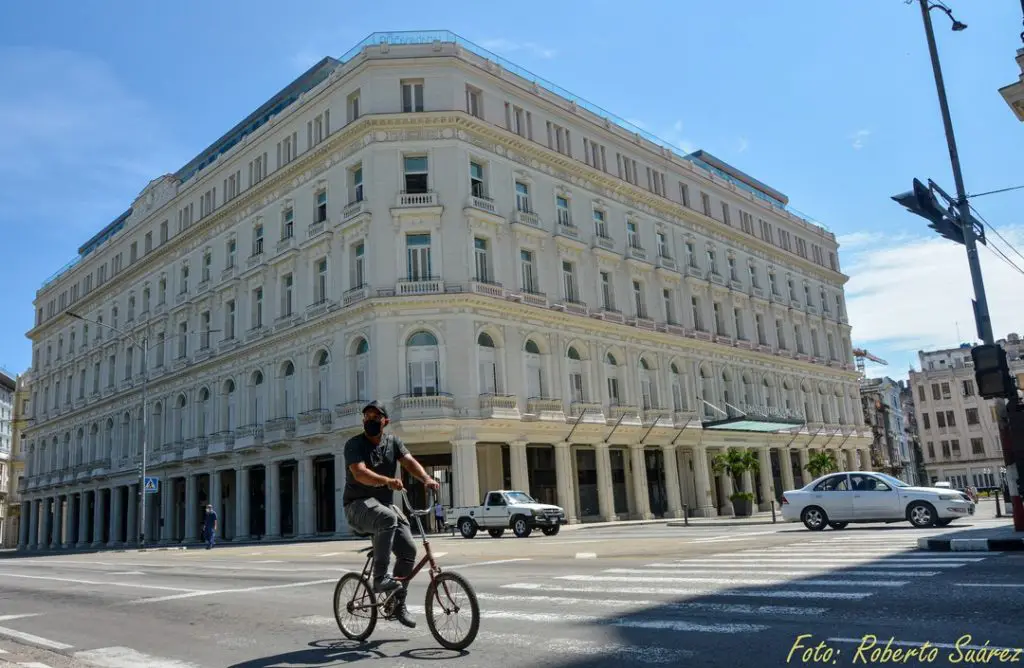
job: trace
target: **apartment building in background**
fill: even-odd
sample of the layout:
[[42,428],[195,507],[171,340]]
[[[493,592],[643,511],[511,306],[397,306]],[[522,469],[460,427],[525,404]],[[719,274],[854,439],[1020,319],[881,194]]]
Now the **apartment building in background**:
[[12,452],[14,433],[14,418],[16,375],[0,366],[0,547],[4,547],[10,534],[11,516],[10,506],[11,498],[11,481]]
[[731,514],[732,480],[711,474],[710,458],[729,446],[757,451],[762,472],[746,479],[760,506],[804,480],[808,453],[826,447],[848,468],[869,467],[870,434],[864,429],[835,236],[790,208],[785,195],[705,152],[685,156],[607,112],[450,33],[376,33],[339,59],[323,59],[174,174],[161,176],[37,292],[31,372],[31,424],[24,435],[27,468],[21,546],[116,545],[135,542],[142,443],[157,491],[145,496],[148,540],[174,544],[195,540],[202,506],[215,504],[225,540],[344,534],[342,445],[360,429],[360,408],[371,398],[386,402],[396,432],[439,481],[443,504],[476,504],[489,488],[514,488],[565,507],[570,522],[660,517]]
[[913,452],[905,418],[900,383],[887,377],[881,378],[866,378],[861,381],[860,387],[865,423],[871,430],[873,439],[872,446],[873,463],[876,468],[911,484],[915,484],[916,480]]
[[1019,48],[1016,53],[1016,62],[1020,70],[1019,80],[1015,82],[999,89],[1001,95],[1014,113],[1018,120],[1024,122],[1024,48]]
[[[994,400],[982,400],[977,393],[970,343],[955,348],[919,352],[920,371],[911,370],[909,384],[913,390],[916,415],[929,483],[945,480],[958,487],[971,485],[984,489],[998,485],[1000,467],[1004,466]],[[1024,344],[1018,334],[1012,333],[998,342],[1006,352],[1011,372],[1024,388]]]

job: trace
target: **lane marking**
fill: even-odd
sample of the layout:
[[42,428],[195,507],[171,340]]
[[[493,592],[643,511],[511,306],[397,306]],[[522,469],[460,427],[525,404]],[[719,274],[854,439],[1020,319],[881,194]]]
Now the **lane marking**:
[[768,535],[777,534],[777,531],[760,531],[758,532],[750,532],[739,534],[728,534],[720,536],[714,536],[695,539],[691,541],[697,543],[701,542],[730,541],[743,540],[748,539],[745,537]]
[[543,583],[513,583],[501,585],[502,588],[534,591],[539,590],[547,592],[554,591],[610,594],[614,593],[629,594],[674,596],[696,596],[705,597],[710,596],[766,598],[860,600],[873,596],[875,592],[847,592],[780,590],[755,590],[721,591],[710,587],[694,588],[638,587],[616,587],[596,586],[564,587]]
[[[976,650],[997,652],[1002,651],[1019,652],[1021,648],[991,646],[986,644],[982,646],[976,645],[960,645],[959,647],[965,650],[969,649]],[[860,644],[865,640],[862,638],[852,638],[835,637],[827,639],[830,642]],[[924,646],[925,642],[911,641],[901,641],[893,640],[890,644],[894,646],[919,647]],[[947,643],[927,641],[929,647],[948,649],[955,649],[958,645]],[[876,647],[881,647],[890,642],[887,640],[884,642],[877,642]]]
[[37,662],[20,662],[16,665],[26,668],[53,668],[48,664]]
[[135,668],[142,666],[149,668],[201,668],[197,665],[189,662],[155,656],[139,652],[133,649],[124,647],[106,647],[97,649],[75,652],[73,658],[88,664],[105,668]]
[[[561,580],[607,582],[668,583],[705,582],[719,584],[727,584],[740,583],[765,585],[782,584],[793,586],[846,586],[869,587],[901,587],[907,585],[908,581],[878,580],[869,582],[861,580],[803,580],[793,581],[782,578],[735,577],[644,577],[620,576],[568,575],[555,577]],[[631,572],[627,569],[608,569],[614,572],[622,571]]]
[[25,613],[21,614],[14,614],[4,615],[0,616],[0,622],[37,616],[39,616],[43,613]]
[[[750,567],[708,568],[690,569],[689,566],[667,563],[646,564],[648,568],[635,570],[634,572],[703,574],[716,574],[721,575],[723,570],[741,570],[745,572],[749,571]],[[857,569],[856,570],[844,570],[836,574],[847,576],[853,576],[876,577],[880,576],[893,577],[931,577],[938,575],[941,571],[934,571],[912,572],[904,570],[890,570]],[[830,569],[825,568],[815,569],[792,569],[781,566],[760,567],[758,571],[779,571],[783,574],[793,576],[802,576],[829,573],[834,572]],[[659,568],[673,570],[650,570]]]
[[330,552],[328,553],[320,554],[315,556],[317,556],[323,558],[341,555],[346,553],[340,552]]
[[47,649],[62,650],[67,650],[74,646],[16,630],[4,627],[0,627],[0,636],[23,642],[23,643]]
[[1006,583],[954,583],[955,586],[966,587],[978,587],[982,588],[986,587],[1003,588],[1024,588],[1024,584]]
[[[598,616],[549,613],[533,613],[491,610],[480,610],[481,618],[511,620],[551,624],[562,623],[595,624],[624,628],[667,630],[679,632],[718,633],[730,634],[758,632],[768,630],[769,626],[758,624],[736,623],[703,624],[674,620],[660,619],[642,620],[623,618],[603,618]],[[410,612],[424,614],[424,606],[408,606]]]
[[[898,562],[894,563],[871,560],[866,561],[827,559],[816,560],[812,559],[762,559],[746,560],[726,559],[716,560],[712,563],[716,566],[743,566],[750,568],[775,565],[843,567],[884,569],[951,568],[960,568],[970,564],[934,562],[914,563]],[[708,560],[691,560],[676,562],[687,565],[708,564]]]
[[128,602],[132,604],[153,603],[197,597],[201,596],[246,593],[259,591],[292,588],[338,582],[336,578],[328,579],[281,584],[229,589],[198,591],[193,590],[186,593],[157,597],[138,599]]
[[606,605],[610,607],[623,607],[634,606],[640,608],[659,607],[657,608],[683,611],[695,611],[742,614],[822,615],[827,612],[827,608],[815,607],[781,606],[691,602],[687,603],[670,603],[654,600],[604,599],[544,596],[523,596],[486,593],[478,593],[477,598],[483,600],[503,601],[521,603],[543,603],[547,605],[583,606],[596,605]]
[[52,576],[46,576],[6,573],[0,573],[0,576],[15,578],[46,580],[79,584],[83,584],[107,586],[114,586],[134,588],[142,588],[160,590],[184,592],[202,592],[193,588],[174,587],[120,582],[104,582]]
[[580,552],[575,554],[575,559],[597,559],[597,554],[592,552]]
[[[872,557],[877,556],[881,559],[916,561],[940,560],[945,561],[962,561],[966,562],[983,560],[983,558],[971,557],[942,557],[926,552],[915,553],[887,551],[875,551],[865,555]],[[760,555],[771,556],[780,556],[806,558],[826,556],[833,553],[818,551],[779,551],[757,550],[745,550],[738,554],[756,556]],[[849,549],[841,551],[837,551],[833,554],[849,554]],[[857,548],[858,554],[870,552]]]
[[510,559],[496,560],[492,561],[476,562],[446,567],[452,569],[479,566],[493,565],[517,562],[531,561],[533,558],[514,558]]
[[107,574],[112,575],[145,575],[145,573],[141,571],[117,571],[115,572],[107,572]]
[[279,560],[257,560],[259,561],[254,561],[251,563],[259,563],[263,564],[276,563],[284,563],[283,561]]
[[443,552],[434,552],[433,555],[436,559],[447,555],[448,553],[449,552],[445,552],[441,551]]

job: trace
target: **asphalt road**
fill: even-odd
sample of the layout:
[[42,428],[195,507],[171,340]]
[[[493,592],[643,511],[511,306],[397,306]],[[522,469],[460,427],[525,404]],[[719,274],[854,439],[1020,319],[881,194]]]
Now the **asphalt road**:
[[[681,666],[881,665],[881,655],[854,662],[865,635],[877,635],[879,651],[891,636],[904,651],[928,642],[937,648],[934,660],[903,665],[952,665],[950,657],[965,659],[953,646],[967,633],[969,646],[1024,647],[1019,615],[1024,608],[1024,555],[989,553],[938,553],[918,551],[916,539],[950,530],[915,530],[904,524],[809,532],[797,525],[674,528],[661,525],[624,526],[564,532],[557,537],[437,538],[431,541],[443,567],[463,573],[475,586],[483,614],[478,640],[463,654],[440,649],[428,632],[423,609],[426,575],[413,584],[409,602],[419,626],[413,630],[382,620],[366,644],[343,640],[330,609],[334,583],[345,570],[361,568],[360,541],[140,552],[108,552],[0,559],[0,666],[100,667],[248,668],[337,666],[359,662],[377,666],[429,666],[440,660],[459,668]],[[994,520],[976,519],[953,527],[996,525]],[[813,649],[822,641],[833,653]],[[983,665],[967,660],[955,665]]]

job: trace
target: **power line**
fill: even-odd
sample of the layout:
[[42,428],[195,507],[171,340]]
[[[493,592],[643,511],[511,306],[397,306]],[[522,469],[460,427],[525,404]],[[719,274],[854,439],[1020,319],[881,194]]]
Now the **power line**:
[[967,204],[970,208],[978,217],[985,226],[993,232],[1014,252],[1024,260],[1024,254],[1023,256],[1019,250],[1004,237],[1001,234],[994,226],[986,220],[974,206],[969,203]]
[[967,195],[968,198],[976,198],[982,196],[1017,190],[1024,189],[1024,185],[1020,185],[1018,186],[1010,187],[996,190],[973,194]]

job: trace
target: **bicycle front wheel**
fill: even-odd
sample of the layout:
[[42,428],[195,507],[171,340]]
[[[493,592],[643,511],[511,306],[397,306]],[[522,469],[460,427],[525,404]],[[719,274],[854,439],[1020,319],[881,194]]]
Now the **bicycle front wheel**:
[[336,621],[341,632],[348,638],[355,641],[363,641],[371,635],[377,622],[378,614],[376,598],[367,580],[358,573],[347,573],[340,578],[336,586],[333,599],[333,607]]
[[476,594],[471,584],[460,574],[453,572],[441,572],[428,586],[425,604],[425,612],[428,626],[433,636],[441,646],[447,649],[460,651],[468,647],[475,639],[479,630],[480,612]]

